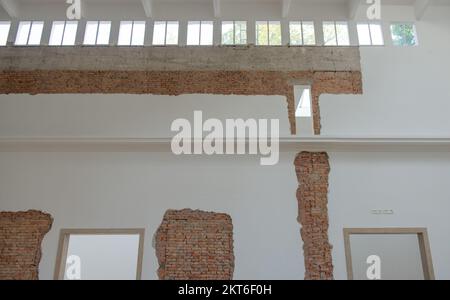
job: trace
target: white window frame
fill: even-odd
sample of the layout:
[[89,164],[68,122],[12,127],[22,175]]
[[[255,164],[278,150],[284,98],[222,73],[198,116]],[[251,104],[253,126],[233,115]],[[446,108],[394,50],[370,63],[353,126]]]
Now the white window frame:
[[[361,46],[384,46],[385,44],[385,42],[383,32],[383,28],[381,23],[379,22],[358,22],[356,25],[357,32],[358,38],[358,44]],[[363,45],[360,43],[360,39],[359,35],[358,26],[360,26],[361,25],[366,25],[368,28],[370,43],[369,45]],[[373,39],[371,25],[379,25],[381,29],[381,37],[382,43],[380,44],[375,44],[373,43]]]
[[8,27],[5,39],[5,43],[4,44],[0,44],[0,47],[3,47],[8,45],[9,38],[11,34],[11,28],[12,22],[10,21],[0,21],[0,24],[5,25]]
[[139,235],[139,240],[138,257],[136,273],[136,280],[141,280],[144,248],[145,229],[138,228],[136,229],[61,229],[60,233],[57,256],[54,275],[54,280],[63,280],[65,271],[70,237],[72,235]]
[[[39,21],[33,20],[35,21],[20,21],[19,23],[19,27],[17,28],[20,28],[20,24],[25,23],[30,23],[30,27],[28,31],[27,38],[27,40],[25,44],[18,44],[17,41],[19,33],[19,31],[17,31],[16,35],[16,39],[14,45],[17,46],[37,46],[41,45],[43,32],[45,28],[45,21]],[[34,24],[36,24],[37,23],[42,24],[43,29],[42,30],[40,34],[39,43],[30,45],[29,43],[30,41],[31,33],[33,29]]]
[[[187,28],[187,36],[189,36],[189,27],[190,23],[199,23],[199,31],[198,44],[188,44],[188,40],[187,42],[187,46],[213,46],[214,44],[214,21],[211,21],[204,20],[200,21],[188,21]],[[213,28],[212,35],[211,44],[202,44],[202,32],[203,26],[205,23],[212,24],[212,30]]]
[[[351,45],[350,36],[350,29],[349,22],[347,21],[324,21],[322,22],[323,42],[324,46],[330,47],[337,46],[342,46],[342,47]],[[325,24],[329,24],[332,23],[334,24],[334,33],[336,45],[326,45],[325,40],[324,28]],[[349,43],[345,45],[340,44],[339,41],[337,26],[339,24],[345,24],[347,28],[347,32],[349,39]]]
[[[88,21],[87,20],[86,25],[89,23],[97,23],[96,37],[95,42],[94,44],[86,44],[85,42],[87,30],[86,29],[88,28],[85,28],[85,33],[83,43],[83,45],[88,46],[106,46],[110,45],[111,41],[111,35],[112,23],[113,22],[104,20],[102,21],[97,21],[93,20],[95,21]],[[106,44],[98,44],[99,32],[100,27],[100,23],[109,23],[109,32],[108,43]]]
[[[281,46],[283,43],[283,31],[281,21],[273,20],[269,21],[256,21],[255,23],[255,27],[256,45],[259,46]],[[280,26],[280,37],[281,39],[280,44],[271,44],[270,39],[270,23],[278,23]],[[266,23],[267,27],[267,45],[264,45],[258,44],[258,33],[257,26],[258,28],[258,23]]]
[[[235,21],[222,21],[221,26],[221,44],[226,46],[241,45],[247,45],[248,43],[248,25],[247,21],[239,21],[233,20]],[[231,44],[224,44],[223,41],[223,24],[225,23],[232,23],[233,25],[233,43]],[[241,43],[237,44],[236,41],[236,23],[245,23],[246,30],[245,28],[245,30],[246,34],[245,43]]]
[[[49,41],[49,46],[74,46],[76,43],[76,37],[78,32],[78,28],[79,22],[77,21],[53,21],[52,24]],[[54,26],[56,22],[64,22],[63,34],[62,35],[61,41],[59,45],[50,45],[51,37],[52,34],[54,29]],[[67,23],[76,23],[77,29],[76,28],[75,39],[74,44],[68,45],[64,45],[64,38],[66,33],[66,29]]]
[[[129,21],[122,20],[120,23],[118,37],[118,46],[124,46],[135,47],[144,46],[145,44],[145,34],[147,27],[147,22],[142,20],[132,20],[134,21],[128,20]],[[133,42],[134,28],[136,24],[137,23],[144,23],[144,39],[142,45],[133,45],[132,42]],[[131,24],[131,30],[130,39],[128,43],[126,44],[119,44],[120,31],[122,28],[122,23],[124,23],[125,22],[130,22]]]
[[[153,29],[153,34],[152,45],[157,46],[174,46],[179,45],[180,41],[179,40],[180,30],[180,26],[179,21],[154,21],[154,24],[159,23],[164,23],[164,43],[162,44],[156,44],[154,43],[155,25]],[[175,44],[167,44],[167,33],[168,35],[167,28],[169,23],[176,23],[177,25],[178,34],[177,35],[177,43]]]
[[[291,20],[293,21],[289,21],[289,38],[290,46],[312,46],[316,45],[317,41],[316,42],[315,27],[314,21],[299,21]],[[295,44],[295,45],[291,43],[292,39],[291,38],[291,25],[293,25],[293,23],[300,23],[301,29],[301,40],[302,38],[301,44]],[[312,23],[314,31],[314,43],[312,44],[305,44],[304,31],[304,23]]]

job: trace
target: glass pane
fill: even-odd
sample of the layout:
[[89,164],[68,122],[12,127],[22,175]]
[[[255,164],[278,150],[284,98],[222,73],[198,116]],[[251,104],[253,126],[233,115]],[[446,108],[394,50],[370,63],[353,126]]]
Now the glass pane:
[[312,22],[303,22],[302,26],[303,32],[303,41],[304,45],[314,45],[316,44],[315,35],[314,23]]
[[290,32],[290,44],[293,45],[301,45],[303,44],[302,35],[302,26],[301,22],[290,22],[289,26]]
[[63,36],[64,32],[65,22],[63,21],[57,21],[53,22],[51,33],[49,41],[49,45],[52,46],[60,46],[62,43]]
[[369,25],[365,23],[363,24],[358,24],[357,27],[359,44],[362,45],[371,45],[371,40],[370,36]]
[[259,45],[268,45],[268,23],[266,22],[256,22],[256,44]]
[[417,234],[352,234],[350,237],[350,243],[353,274],[353,279],[358,280],[364,280],[373,279],[368,277],[370,268],[374,264],[371,258],[375,256],[379,259],[379,274],[382,280],[424,280],[424,275],[419,243]]
[[226,45],[230,45],[234,44],[234,40],[233,35],[234,37],[234,26],[232,21],[225,21],[223,22],[222,23],[222,44]]
[[44,22],[32,22],[28,44],[29,45],[39,45],[41,41],[42,34],[44,25]]
[[179,23],[176,21],[172,22],[167,22],[166,44],[167,45],[178,45]]
[[142,46],[144,45],[145,37],[145,25],[146,27],[145,21],[136,21],[134,22],[132,38],[131,43],[132,46]]
[[7,41],[10,29],[11,23],[9,22],[0,22],[0,46],[5,46],[7,43]]
[[67,280],[73,279],[90,280],[136,280],[139,249],[139,243],[140,235],[70,235],[67,253],[67,258],[65,266],[64,279]]
[[384,45],[384,41],[383,37],[382,28],[381,24],[370,24],[370,29],[372,40],[372,45]]
[[336,46],[337,44],[336,35],[335,26],[334,22],[324,22],[323,25],[324,45],[329,46]]
[[187,45],[199,45],[200,43],[200,22],[198,21],[190,21],[189,23],[188,21],[187,36]]
[[412,46],[417,45],[417,41],[415,27],[413,24],[393,24],[392,26],[391,24],[392,39],[395,46]]
[[310,117],[312,116],[311,105],[311,95],[310,90],[311,89],[308,88],[304,89],[300,99],[299,104],[296,111],[296,117]]
[[164,45],[165,43],[165,36],[166,26],[166,22],[163,22],[159,21],[154,23],[153,40],[152,44],[155,45]]
[[132,32],[133,22],[129,21],[123,21],[120,23],[120,27],[118,41],[118,45],[130,45],[131,43],[131,38]]
[[213,22],[211,21],[202,21],[201,26],[201,31],[200,44],[203,45],[213,45]]
[[345,22],[337,22],[336,25],[336,33],[339,47],[340,46],[349,46],[350,44],[349,32],[348,28],[348,24]]
[[66,23],[63,40],[62,45],[64,46],[75,45],[77,30],[78,26],[78,22],[76,21],[67,21]]
[[28,36],[30,31],[31,26],[31,22],[20,22],[19,25],[15,43],[17,45],[26,45],[28,40]]
[[235,44],[247,44],[247,22],[245,21],[239,21],[235,22]]
[[99,25],[97,40],[97,45],[108,45],[109,43],[111,26],[111,22],[107,21],[101,21]]
[[84,44],[87,45],[94,45],[96,44],[96,40],[98,27],[98,22],[96,21],[88,21],[86,24],[85,35],[84,40]]
[[270,22],[269,23],[269,45],[280,45],[282,44],[281,33],[281,26],[280,22],[276,21],[272,21]]

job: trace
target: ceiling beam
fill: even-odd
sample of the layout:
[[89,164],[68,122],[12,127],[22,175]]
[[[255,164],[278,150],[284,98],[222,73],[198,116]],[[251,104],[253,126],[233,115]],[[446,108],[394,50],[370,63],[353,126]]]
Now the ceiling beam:
[[363,3],[362,2],[364,1],[360,0],[349,0],[348,3],[348,16],[350,20],[354,20],[359,10]]
[[17,2],[16,0],[0,0],[0,6],[3,7],[3,8],[9,16],[11,18],[17,18],[19,15],[19,11],[18,7]]
[[416,0],[415,5],[414,3],[415,15],[417,20],[421,20],[429,6],[430,6],[431,0]]
[[151,18],[153,15],[153,0],[141,0],[141,2],[143,6],[145,13],[147,17],[147,18]]
[[213,0],[214,17],[217,18],[221,17],[221,0]]
[[288,16],[290,9],[292,1],[293,0],[282,0],[282,17],[285,18]]

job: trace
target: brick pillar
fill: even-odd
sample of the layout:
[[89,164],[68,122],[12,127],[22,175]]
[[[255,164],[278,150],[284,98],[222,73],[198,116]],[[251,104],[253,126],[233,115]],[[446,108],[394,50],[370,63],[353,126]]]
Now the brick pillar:
[[164,280],[232,280],[234,269],[233,238],[233,227],[231,217],[225,214],[201,211],[197,210],[184,209],[179,211],[173,210],[166,211],[163,221],[156,234],[155,239],[156,254],[159,262],[158,277]]
[[328,212],[327,208],[328,198],[328,177],[330,169],[327,153],[322,152],[318,153],[302,152],[296,156],[295,163],[295,169],[299,184],[297,191],[297,196],[299,207],[299,215],[298,220],[301,225],[301,234],[304,245],[303,245],[305,264],[305,280],[329,280],[333,279],[333,269],[331,251],[332,247],[329,243],[328,238]]
[[50,215],[39,211],[35,211],[31,210],[26,212],[0,212],[0,280],[38,280],[39,264],[41,257],[41,244],[45,235],[51,228],[53,220]]

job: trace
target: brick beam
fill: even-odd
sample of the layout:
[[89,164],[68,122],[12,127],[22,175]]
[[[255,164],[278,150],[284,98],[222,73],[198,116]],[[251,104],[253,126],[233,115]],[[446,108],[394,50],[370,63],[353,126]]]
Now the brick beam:
[[327,153],[321,152],[312,153],[310,152],[302,152],[297,155],[294,163],[299,185],[297,191],[297,197],[299,208],[299,215],[298,220],[301,225],[301,236],[303,241],[303,245],[305,265],[305,279],[310,280],[329,280],[333,279],[333,268],[331,252],[332,248],[328,239],[328,229],[329,225],[327,203],[328,205],[328,177],[330,170],[329,161]]
[[[339,94],[344,93],[362,93],[360,56],[358,47],[248,47],[198,47],[194,48],[176,47],[127,47],[0,47],[0,94],[17,93],[131,93],[176,95],[192,93],[230,95],[280,95],[287,97],[288,115],[292,134],[296,134],[295,102],[293,89],[295,85],[312,85],[314,128],[316,134],[320,134],[319,96],[323,93]],[[136,74],[142,76],[133,81]],[[29,59],[40,57],[43,59]]]

